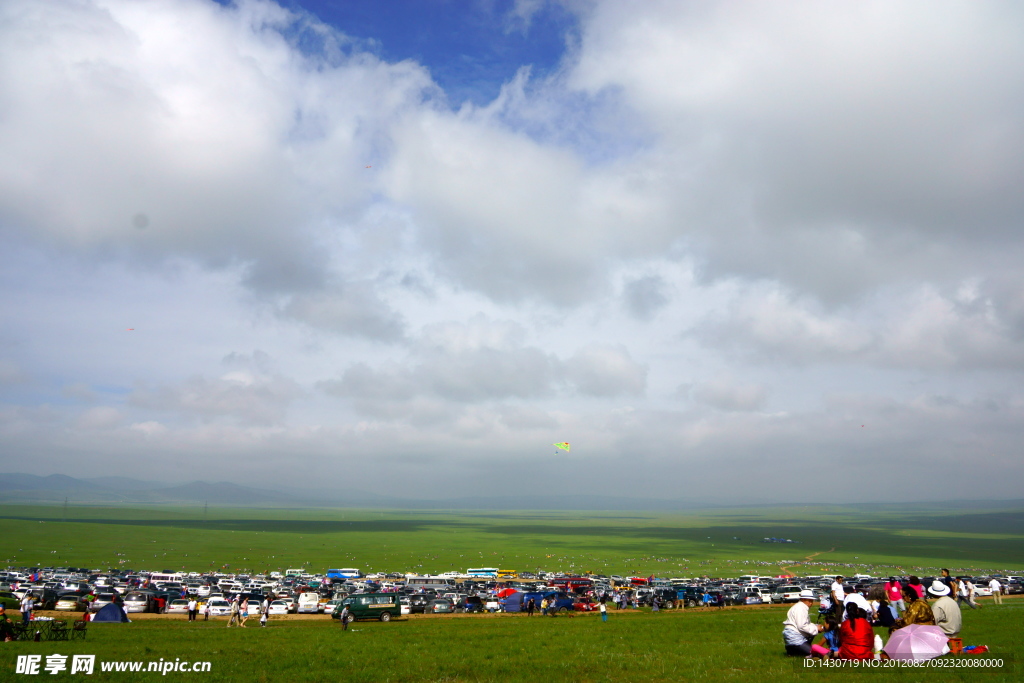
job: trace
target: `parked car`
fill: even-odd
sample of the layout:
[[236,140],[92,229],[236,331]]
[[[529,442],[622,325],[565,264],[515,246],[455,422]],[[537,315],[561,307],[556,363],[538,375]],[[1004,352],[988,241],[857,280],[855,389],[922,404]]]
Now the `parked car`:
[[409,595],[410,612],[414,614],[419,613],[424,613],[428,604],[434,599],[434,595],[422,594]]
[[170,614],[175,613],[187,614],[189,601],[181,598],[171,601],[167,606],[166,613]]
[[90,612],[97,612],[104,607],[112,603],[118,603],[122,600],[118,594],[111,592],[103,592],[97,594],[90,604]]
[[270,603],[268,612],[270,616],[281,615],[287,615],[290,611],[288,603],[283,600],[275,600]]
[[992,595],[992,591],[987,582],[983,582],[979,581],[973,581],[975,585],[975,596],[980,597],[989,597]]
[[308,592],[300,594],[297,605],[297,613],[308,614],[315,614],[320,612],[320,597],[318,593],[313,593]]
[[688,608],[698,607],[702,604],[702,600],[704,589],[698,586],[684,586],[677,589],[677,600],[683,601],[684,606]]
[[478,596],[467,596],[456,602],[456,609],[461,612],[468,613],[478,613],[484,611],[485,607],[483,599]]
[[799,595],[802,589],[797,585],[780,585],[772,594],[772,602],[792,603],[799,602]]
[[765,602],[761,594],[757,589],[746,587],[724,595],[725,604],[730,605],[745,605],[762,604]]
[[62,611],[85,612],[89,609],[89,602],[81,595],[76,592],[72,592],[59,595],[53,609],[57,611]]
[[[400,597],[398,593],[368,593],[366,594],[356,594],[344,599],[343,606],[347,606],[353,619],[378,619],[383,622],[390,621],[393,616],[401,615]],[[447,600],[450,612],[452,610],[451,602]]]
[[222,598],[210,598],[206,604],[209,610],[210,616],[230,616],[230,603],[226,600]]
[[549,602],[549,613],[556,613],[562,611],[572,611],[574,603],[576,599],[563,592],[547,591],[545,592],[531,592],[523,594],[522,603],[526,604],[531,598],[535,600],[535,604],[539,610],[543,599],[547,598]]
[[8,591],[0,592],[0,602],[5,608],[9,616],[13,616],[20,608],[20,599]]
[[426,614],[451,613],[455,611],[455,605],[449,598],[437,598],[430,601],[426,606],[424,612]]
[[151,594],[138,592],[131,592],[126,595],[123,600],[125,610],[129,613],[142,613],[154,611],[155,606],[155,602]]

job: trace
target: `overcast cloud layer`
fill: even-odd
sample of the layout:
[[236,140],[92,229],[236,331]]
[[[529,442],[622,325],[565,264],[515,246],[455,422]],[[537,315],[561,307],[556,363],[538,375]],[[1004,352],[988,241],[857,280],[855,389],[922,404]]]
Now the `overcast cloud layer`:
[[[559,5],[576,16],[559,69],[536,77],[526,62],[487,105],[455,102],[421,62],[383,60],[372,44],[303,10],[255,0],[224,6],[205,0],[6,0],[0,14],[0,471],[219,480],[269,487],[293,473],[314,472],[318,484],[437,498],[489,491],[519,470],[532,493],[587,492],[717,502],[1023,497],[1024,390],[1024,9],[1010,2],[693,3],[609,0]],[[521,32],[546,3],[517,2],[493,19]],[[927,489],[910,483],[933,471]]]

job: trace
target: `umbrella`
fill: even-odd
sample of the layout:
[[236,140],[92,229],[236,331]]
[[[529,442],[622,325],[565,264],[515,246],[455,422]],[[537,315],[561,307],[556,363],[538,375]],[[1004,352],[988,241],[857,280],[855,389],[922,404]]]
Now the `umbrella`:
[[501,590],[497,594],[497,598],[505,598],[517,592],[515,589],[510,588],[506,588]]
[[929,660],[949,652],[947,641],[948,637],[938,626],[930,625],[911,624],[895,631],[883,649],[891,659],[914,661]]

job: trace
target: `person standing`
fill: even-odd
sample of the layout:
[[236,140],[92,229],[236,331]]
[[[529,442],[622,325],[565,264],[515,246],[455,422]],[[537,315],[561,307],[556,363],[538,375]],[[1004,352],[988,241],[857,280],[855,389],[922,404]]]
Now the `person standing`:
[[896,611],[896,617],[898,617],[905,611],[906,606],[902,596],[902,585],[894,575],[885,583],[884,587],[889,603]]
[[230,607],[230,612],[229,621],[226,627],[231,627],[232,623],[235,623],[236,626],[239,625],[239,603],[238,598],[236,595],[232,600]]
[[536,606],[535,598],[531,597],[527,602],[527,613],[528,617],[532,617]]
[[599,606],[599,610],[601,614],[602,621],[607,623],[608,618],[607,609],[606,605],[604,601],[602,601]]
[[34,604],[33,597],[31,592],[26,592],[20,603],[20,611],[21,609],[23,623],[27,625],[31,621]]
[[959,608],[962,604],[967,604],[972,610],[977,608],[973,600],[973,591],[974,587],[972,583],[970,583],[967,577],[960,577],[958,580],[958,592],[956,601]]
[[977,587],[969,577],[966,581],[968,592],[968,599],[971,605],[975,608],[981,608],[977,603]]
[[350,619],[350,614],[349,610],[348,605],[344,605],[342,611],[340,615],[340,620],[343,630],[347,630],[348,623]]
[[242,600],[240,607],[240,617],[241,617],[239,625],[240,627],[244,628],[247,620],[249,616],[249,601],[247,597]]
[[209,620],[211,608],[209,598],[204,605],[204,622]]
[[[957,589],[956,580],[950,576],[950,570],[944,567],[941,571],[940,581],[947,586],[950,590],[949,594],[955,597],[957,594]],[[931,593],[930,586],[927,593]]]
[[830,587],[830,594],[834,613],[836,617],[837,621],[842,621],[844,616],[845,604],[845,590],[843,584],[843,576],[836,576]]
[[998,579],[992,578],[989,583],[989,585],[993,599],[993,604],[1002,605],[1002,601],[1001,584]]
[[188,611],[188,621],[195,621],[198,613],[198,604],[196,599],[193,595],[189,599],[187,607]]

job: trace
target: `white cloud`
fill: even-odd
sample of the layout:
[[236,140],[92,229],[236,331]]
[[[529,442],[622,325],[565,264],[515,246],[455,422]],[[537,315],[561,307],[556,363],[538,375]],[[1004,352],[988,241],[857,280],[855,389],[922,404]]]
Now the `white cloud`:
[[721,410],[732,411],[750,411],[759,409],[763,406],[767,397],[767,389],[761,384],[739,384],[726,380],[717,380],[704,383],[694,389],[694,398],[700,402]]
[[173,413],[189,417],[198,417],[205,421],[225,417],[237,420],[244,424],[277,424],[284,420],[288,406],[301,394],[301,389],[294,381],[277,375],[259,376],[243,371],[228,372],[218,378],[193,376],[176,386],[166,386],[153,389],[141,388],[132,393],[129,399],[130,404],[137,408]]
[[[450,109],[426,67],[409,60],[389,64],[340,31],[267,0],[224,5],[206,0],[10,0],[0,5],[0,458],[6,467],[120,469],[143,452],[227,474],[243,452],[254,476],[273,482],[282,457],[297,452],[390,486],[388,463],[398,463],[441,496],[478,484],[495,455],[528,468],[547,462],[550,442],[568,440],[585,466],[578,485],[624,493],[602,474],[628,461],[660,472],[657,482],[636,482],[638,494],[678,495],[694,466],[760,473],[774,458],[813,474],[824,454],[863,473],[887,459],[907,468],[985,453],[1012,475],[1021,431],[1020,369],[1024,366],[1024,283],[1021,278],[1024,157],[1024,39],[1020,9],[1002,3],[702,3],[602,1],[567,5],[579,18],[560,70],[539,78],[524,63],[491,104]],[[765,474],[729,489],[742,501],[758,495],[813,498],[813,491]],[[525,0],[496,20],[524,30],[542,3]],[[937,495],[974,494],[969,482],[949,481]],[[1020,477],[1006,476],[999,491],[1012,494]]]
[[633,360],[626,348],[595,345],[589,345],[576,353],[566,361],[566,373],[570,382],[574,384],[580,393],[591,396],[610,397],[624,395],[641,396],[646,386],[647,368]]

